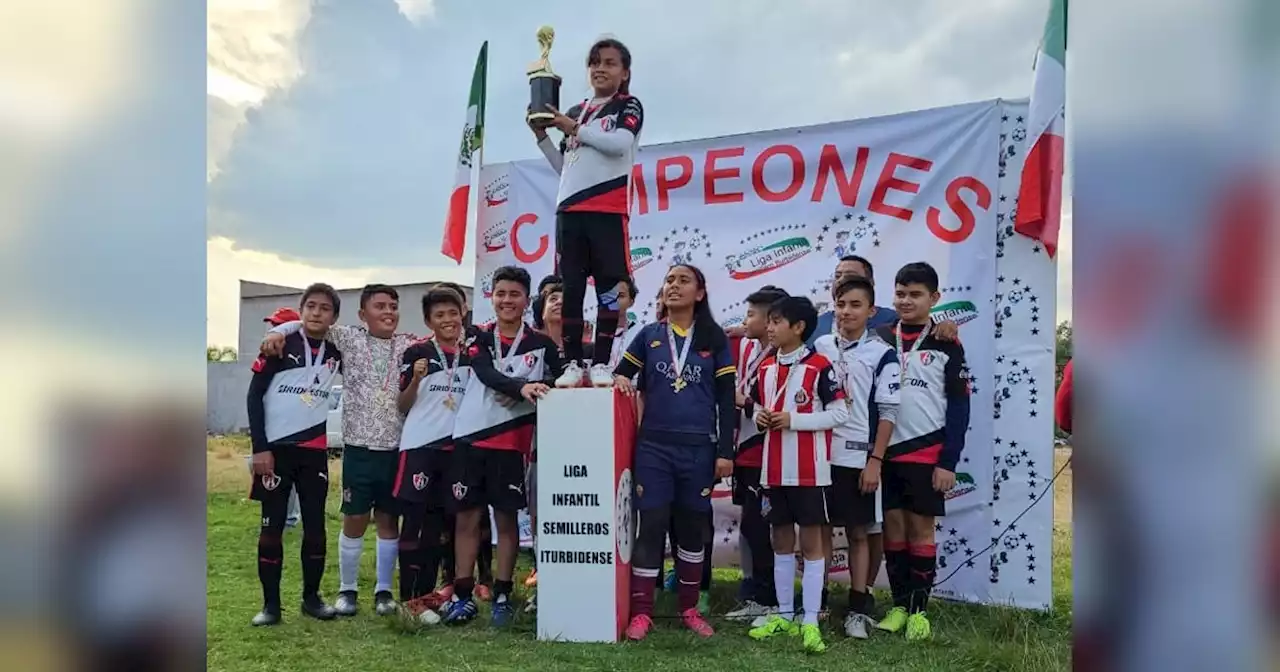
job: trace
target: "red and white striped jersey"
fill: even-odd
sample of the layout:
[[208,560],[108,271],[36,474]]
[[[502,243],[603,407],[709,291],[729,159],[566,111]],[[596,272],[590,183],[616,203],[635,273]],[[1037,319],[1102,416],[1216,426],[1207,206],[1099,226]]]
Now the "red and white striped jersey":
[[[763,361],[769,352],[769,348],[756,339],[744,337],[737,338],[734,347],[738,386],[748,398],[753,397],[752,391],[758,378]],[[735,461],[739,466],[758,468],[762,466],[762,451],[763,437],[754,420],[754,404],[749,401],[740,416],[736,443],[738,451]]]
[[764,487],[794,486],[821,487],[831,485],[830,469],[832,429],[847,419],[848,410],[837,374],[828,359],[802,346],[791,353],[770,355],[763,363],[752,396],[757,406],[776,412],[788,412],[791,420],[789,429],[765,432],[761,480]]

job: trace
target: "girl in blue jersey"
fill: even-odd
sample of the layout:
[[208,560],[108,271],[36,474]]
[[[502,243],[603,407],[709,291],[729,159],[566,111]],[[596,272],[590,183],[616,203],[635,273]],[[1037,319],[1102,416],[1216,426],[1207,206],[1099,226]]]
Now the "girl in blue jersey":
[[631,640],[643,640],[652,626],[653,599],[668,525],[674,511],[679,612],[684,625],[703,638],[715,634],[698,610],[699,592],[711,512],[710,492],[718,479],[729,476],[733,469],[735,412],[735,369],[728,341],[709,308],[705,276],[697,267],[682,264],[669,268],[660,297],[659,322],[641,327],[615,370],[615,385],[625,394],[643,393],[643,404],[634,463],[635,493],[639,529],[633,559],[631,619],[625,635]]

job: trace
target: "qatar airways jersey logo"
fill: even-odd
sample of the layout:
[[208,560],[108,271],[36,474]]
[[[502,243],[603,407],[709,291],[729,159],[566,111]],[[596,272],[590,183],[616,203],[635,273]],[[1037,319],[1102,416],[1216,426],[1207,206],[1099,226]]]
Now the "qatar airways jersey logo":
[[494,207],[504,204],[508,201],[509,185],[509,181],[507,175],[501,175],[488,183],[483,190],[483,194],[486,207]]
[[795,262],[806,256],[814,249],[809,240],[803,236],[793,236],[751,248],[746,251],[728,258],[726,264],[730,277],[736,280],[750,279],[773,271]]

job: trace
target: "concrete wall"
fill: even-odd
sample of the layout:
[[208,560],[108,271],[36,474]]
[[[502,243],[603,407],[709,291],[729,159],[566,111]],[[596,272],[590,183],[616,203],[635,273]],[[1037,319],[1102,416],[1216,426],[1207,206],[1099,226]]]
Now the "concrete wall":
[[249,361],[241,362],[207,362],[207,392],[206,423],[208,432],[218,434],[227,434],[247,431],[248,423],[246,404],[246,396],[251,375]]

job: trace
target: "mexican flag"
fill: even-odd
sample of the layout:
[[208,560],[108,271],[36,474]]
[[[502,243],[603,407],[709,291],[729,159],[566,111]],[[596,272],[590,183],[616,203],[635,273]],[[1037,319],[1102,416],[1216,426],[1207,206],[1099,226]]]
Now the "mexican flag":
[[487,67],[487,40],[481,47],[474,70],[464,128],[462,133],[454,187],[449,202],[444,228],[441,253],[461,264],[464,253],[467,229],[468,207],[471,200],[471,175],[474,157],[482,149],[485,103],[485,91]]
[[1067,18],[1067,0],[1050,0],[1051,5],[1042,40],[1035,62],[1029,115],[1028,136],[1033,143],[1024,164],[1019,192],[1015,231],[1041,241],[1050,257],[1055,255],[1060,224],[1065,147],[1065,65]]

